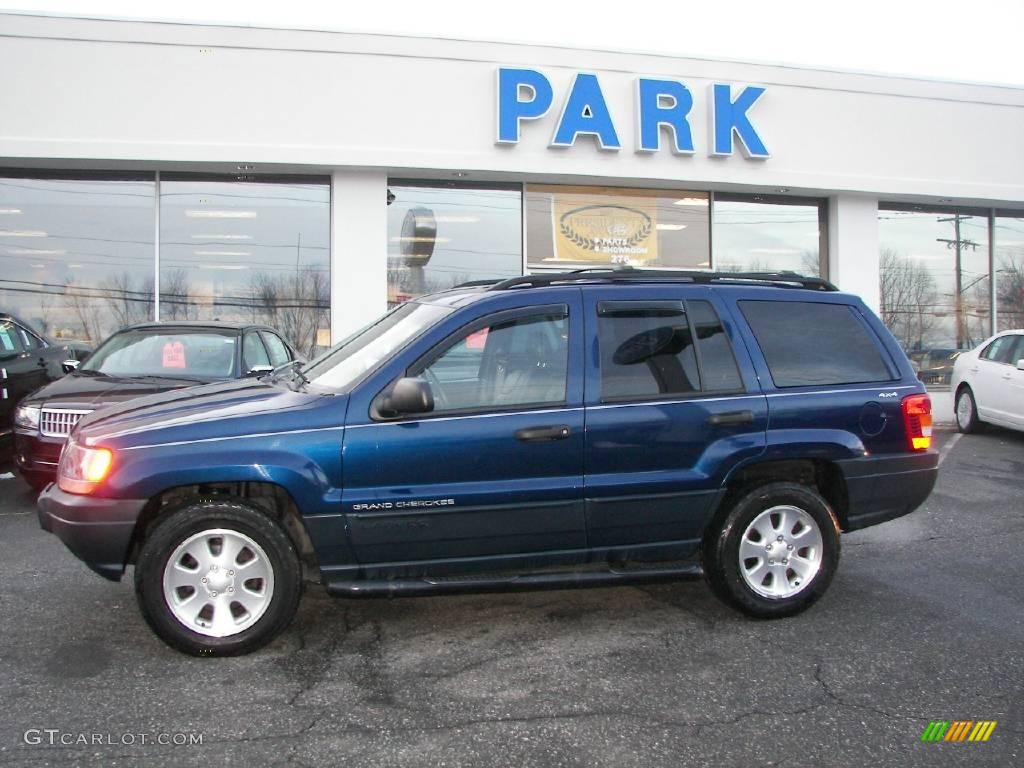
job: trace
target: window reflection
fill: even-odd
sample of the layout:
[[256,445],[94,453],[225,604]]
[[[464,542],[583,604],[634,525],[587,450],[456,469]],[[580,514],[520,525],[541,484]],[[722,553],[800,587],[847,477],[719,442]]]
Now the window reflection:
[[1024,217],[997,216],[995,220],[995,231],[994,244],[996,275],[997,331],[1024,328]]
[[420,184],[391,182],[388,189],[393,195],[388,208],[388,303],[390,307],[421,295],[447,289],[469,281],[515,277],[522,274],[522,231],[520,187],[485,187],[460,184]]
[[820,245],[823,229],[821,225],[823,206],[817,202],[795,203],[731,198],[727,196],[716,196],[713,208],[714,265],[716,270],[735,272],[761,272],[794,271],[806,276],[820,276]]
[[36,173],[22,176],[13,173],[0,176],[0,309],[20,316],[37,330],[58,340],[77,340],[95,346],[115,330],[127,324],[153,319],[154,207],[155,184],[151,176],[137,175]]
[[639,267],[700,269],[709,267],[708,193],[698,192],[597,187],[532,185],[526,187],[527,245],[530,270],[569,269],[622,265]]
[[[940,361],[949,360],[959,350],[971,348],[990,335],[990,321],[987,216],[954,211],[922,211],[883,209],[879,211],[881,317],[912,358],[927,356],[920,374],[928,383],[947,383],[952,366]],[[938,372],[933,376],[928,372],[933,368]]]
[[164,174],[161,179],[160,316],[162,320],[213,320],[265,323],[279,330],[302,354],[310,357],[330,345],[330,181],[303,177],[262,177],[242,181],[229,177],[204,177]]

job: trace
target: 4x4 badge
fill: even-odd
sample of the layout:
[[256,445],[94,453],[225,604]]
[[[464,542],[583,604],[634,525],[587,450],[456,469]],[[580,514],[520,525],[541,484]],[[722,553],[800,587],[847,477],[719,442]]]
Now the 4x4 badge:
[[878,398],[894,398],[898,396],[898,393],[894,391],[895,392],[885,392],[879,393]]

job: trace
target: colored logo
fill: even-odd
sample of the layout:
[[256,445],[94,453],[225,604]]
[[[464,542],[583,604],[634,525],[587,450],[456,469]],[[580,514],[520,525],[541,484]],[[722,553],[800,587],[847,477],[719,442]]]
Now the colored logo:
[[931,721],[922,734],[920,741],[925,742],[937,742],[941,741],[952,742],[983,742],[988,740],[997,725],[997,721],[984,721]]

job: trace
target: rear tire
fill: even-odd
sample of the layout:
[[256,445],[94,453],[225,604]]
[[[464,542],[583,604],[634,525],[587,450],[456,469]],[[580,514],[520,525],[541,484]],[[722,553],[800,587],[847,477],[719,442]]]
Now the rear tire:
[[171,514],[150,532],[140,551],[135,569],[135,586],[138,603],[146,621],[164,642],[183,653],[200,656],[226,656],[250,653],[271,641],[290,624],[299,603],[303,586],[301,566],[293,544],[281,526],[261,512],[235,500],[194,503]]
[[779,618],[803,612],[820,598],[828,588],[838,565],[840,554],[838,525],[826,501],[812,489],[796,483],[780,482],[764,485],[738,496],[718,528],[707,533],[703,547],[703,558],[705,575],[713,591],[719,598],[747,615],[757,618]]
[[983,424],[978,417],[976,402],[970,387],[963,387],[957,394],[955,406],[955,413],[958,429],[962,433],[976,433],[982,430]]

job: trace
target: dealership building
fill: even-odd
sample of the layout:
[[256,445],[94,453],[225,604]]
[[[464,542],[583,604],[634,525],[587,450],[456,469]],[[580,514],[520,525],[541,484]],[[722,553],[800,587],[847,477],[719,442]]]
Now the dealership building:
[[396,303],[472,280],[611,265],[735,271],[793,271],[824,276],[874,307],[910,353],[969,347],[999,329],[1024,326],[1024,89],[658,55],[346,33],[0,14],[0,311],[14,313],[54,338],[98,342],[120,326],[145,320],[211,319],[270,322],[309,354],[345,337]]

